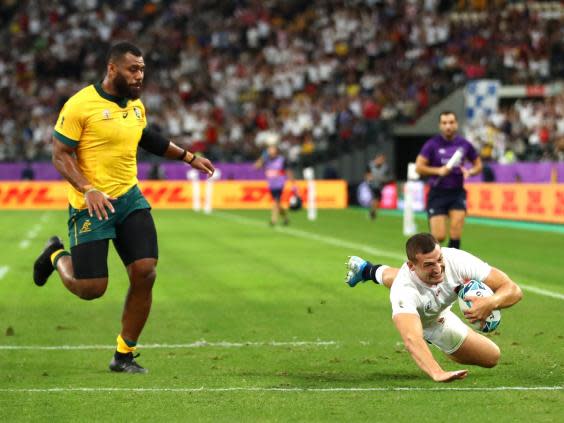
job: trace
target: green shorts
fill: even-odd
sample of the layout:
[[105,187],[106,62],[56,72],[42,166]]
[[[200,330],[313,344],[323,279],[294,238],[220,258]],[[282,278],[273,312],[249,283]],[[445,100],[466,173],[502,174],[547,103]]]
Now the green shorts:
[[77,245],[93,241],[107,239],[116,239],[116,231],[115,227],[123,222],[125,218],[135,210],[144,209],[151,209],[150,205],[141,192],[138,186],[134,186],[128,191],[117,199],[111,201],[116,213],[111,213],[108,209],[108,220],[99,220],[96,216],[90,217],[87,209],[78,210],[69,205],[69,218],[68,222],[70,246],[71,248]]

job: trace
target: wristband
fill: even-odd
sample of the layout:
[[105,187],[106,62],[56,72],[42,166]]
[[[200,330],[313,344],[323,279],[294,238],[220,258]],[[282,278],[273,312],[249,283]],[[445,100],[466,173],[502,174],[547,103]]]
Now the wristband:
[[193,155],[193,157],[186,163],[191,164],[192,164],[193,160],[194,161],[196,157],[196,155],[192,153]]
[[188,152],[188,151],[184,149],[182,154],[179,156],[178,160],[183,161],[186,156]]
[[84,196],[85,198],[87,194],[93,192],[98,191],[99,193],[99,190],[93,187],[91,188],[90,188],[84,192]]
[[82,187],[84,195],[85,193],[93,189],[95,187],[91,184],[88,184]]

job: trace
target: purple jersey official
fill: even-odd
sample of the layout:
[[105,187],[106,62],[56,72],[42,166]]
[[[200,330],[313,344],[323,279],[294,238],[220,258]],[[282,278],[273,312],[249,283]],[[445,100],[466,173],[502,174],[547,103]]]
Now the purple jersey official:
[[[469,141],[457,134],[458,124],[456,116],[453,112],[445,111],[440,114],[439,127],[441,133],[431,138],[425,143],[416,159],[416,171],[423,176],[429,176],[430,189],[427,200],[427,208],[430,230],[434,237],[441,243],[446,237],[446,230],[447,218],[449,221],[449,240],[448,247],[460,248],[462,234],[466,212],[466,192],[464,188],[464,178],[478,174],[482,169],[482,162],[477,152]],[[468,169],[463,166],[466,161],[471,162],[473,166]]]

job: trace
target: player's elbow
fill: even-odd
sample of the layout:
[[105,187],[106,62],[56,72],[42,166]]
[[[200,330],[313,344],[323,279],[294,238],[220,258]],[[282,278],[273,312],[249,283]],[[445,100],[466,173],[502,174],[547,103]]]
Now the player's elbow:
[[510,305],[513,305],[520,301],[523,297],[523,293],[521,288],[516,284],[512,282],[511,286],[510,297]]

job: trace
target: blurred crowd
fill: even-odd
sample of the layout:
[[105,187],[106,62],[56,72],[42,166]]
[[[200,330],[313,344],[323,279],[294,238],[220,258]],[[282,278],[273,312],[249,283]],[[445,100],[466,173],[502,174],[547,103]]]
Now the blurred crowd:
[[[0,0],[0,161],[49,159],[51,130],[63,102],[81,87],[102,79],[105,69],[105,54],[109,45],[118,40],[129,40],[139,45],[145,53],[146,77],[143,98],[150,123],[180,144],[215,160],[240,161],[255,160],[264,144],[276,136],[291,161],[364,139],[382,122],[411,123],[454,89],[477,77],[497,78],[508,84],[546,83],[564,74],[562,8],[560,3],[526,3],[513,1],[393,0],[284,0],[245,0],[233,1],[211,0],[176,1],[172,0],[52,0],[48,2]],[[506,143],[513,143],[516,135],[527,144],[536,143],[530,125],[521,121],[541,113],[562,119],[561,99],[540,106],[524,102],[508,113],[504,126],[493,125],[507,137]],[[544,118],[533,122],[533,126],[543,124]]]
[[518,100],[509,104],[503,104],[485,122],[469,127],[465,132],[466,137],[471,140],[480,151],[481,158],[486,161],[504,163],[513,163],[517,161],[564,161],[564,95],[558,95],[544,100]]
[[544,100],[519,100],[510,104],[502,104],[497,112],[493,113],[485,123],[469,128],[466,134],[469,139],[473,140],[480,151],[482,159],[486,161],[505,163],[512,163],[518,161],[564,161],[564,93]]

